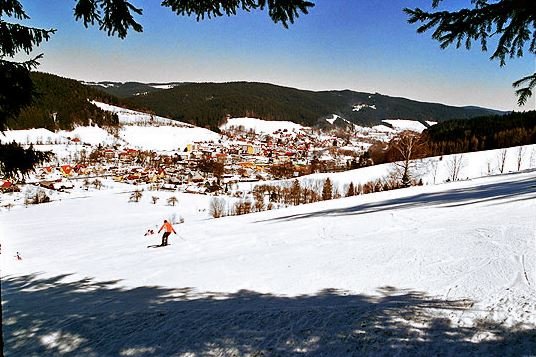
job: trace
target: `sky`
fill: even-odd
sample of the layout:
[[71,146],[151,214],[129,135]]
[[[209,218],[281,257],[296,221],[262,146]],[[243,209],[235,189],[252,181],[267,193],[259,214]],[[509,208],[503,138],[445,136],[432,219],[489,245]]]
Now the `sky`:
[[[470,50],[450,48],[443,51],[429,33],[416,34],[416,25],[407,24],[407,16],[401,11],[405,7],[430,8],[431,0],[314,0],[316,6],[306,15],[301,15],[287,30],[280,24],[273,24],[266,11],[240,12],[236,16],[197,21],[193,18],[177,16],[154,0],[130,0],[135,6],[143,8],[143,15],[135,18],[145,27],[142,33],[130,32],[125,40],[109,36],[95,27],[86,29],[81,22],[75,21],[73,14],[74,0],[57,0],[53,1],[23,0],[26,12],[32,18],[24,24],[40,27],[58,29],[50,41],[41,45],[34,53],[45,53],[38,70],[87,81],[196,82],[258,81],[311,90],[348,89],[460,106],[473,105],[504,110],[526,110],[536,108],[536,98],[531,98],[528,104],[520,108],[516,103],[512,82],[535,71],[535,58],[527,50],[523,58],[509,59],[505,67],[500,67],[498,62],[489,60],[491,53],[481,52],[478,43]],[[457,4],[470,2],[461,0]]]

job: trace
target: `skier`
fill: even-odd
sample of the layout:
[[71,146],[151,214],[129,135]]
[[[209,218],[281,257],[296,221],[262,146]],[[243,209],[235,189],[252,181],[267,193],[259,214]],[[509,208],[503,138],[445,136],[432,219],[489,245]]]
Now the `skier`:
[[22,258],[20,254],[18,253],[20,252],[16,252],[16,256],[15,256],[17,260],[22,260]]
[[167,246],[168,244],[168,238],[171,233],[177,234],[172,225],[166,220],[164,220],[164,222],[158,232],[159,234],[162,230],[166,230],[165,231],[162,237],[162,242],[161,246]]

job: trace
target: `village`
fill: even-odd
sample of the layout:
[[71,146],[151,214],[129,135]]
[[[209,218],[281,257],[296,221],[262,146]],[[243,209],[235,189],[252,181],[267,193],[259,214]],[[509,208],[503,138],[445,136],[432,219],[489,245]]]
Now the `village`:
[[[370,144],[351,138],[343,138],[313,130],[288,131],[287,129],[278,130],[270,135],[237,129],[223,132],[219,141],[194,142],[176,150],[163,152],[118,146],[105,146],[89,147],[77,138],[71,139],[70,145],[84,146],[74,155],[55,160],[55,164],[50,164],[42,167],[26,181],[48,189],[67,190],[74,187],[74,180],[85,186],[92,185],[98,186],[99,179],[111,177],[114,181],[137,185],[148,185],[155,190],[169,190],[202,194],[209,193],[222,194],[227,193],[239,182],[265,181],[295,177],[317,172],[338,172],[359,167],[359,160]],[[13,190],[15,182],[3,181],[3,190]]]

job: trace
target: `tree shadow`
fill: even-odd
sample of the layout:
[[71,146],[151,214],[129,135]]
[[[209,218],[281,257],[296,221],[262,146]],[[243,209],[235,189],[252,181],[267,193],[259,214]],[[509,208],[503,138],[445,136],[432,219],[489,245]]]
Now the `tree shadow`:
[[536,181],[533,177],[516,181],[499,182],[473,187],[461,188],[438,192],[417,194],[409,196],[362,204],[350,207],[322,210],[301,214],[295,214],[269,219],[263,221],[290,221],[308,218],[327,216],[336,216],[359,215],[390,210],[394,210],[441,205],[444,207],[457,207],[480,203],[491,204],[498,204],[532,199],[536,199]]
[[96,282],[89,278],[70,282],[68,274],[47,279],[30,275],[4,278],[2,283],[3,325],[6,356],[47,356],[51,355],[80,356],[173,356],[177,355],[272,356],[423,355],[485,354],[502,355],[536,354],[536,334],[534,329],[524,329],[519,326],[510,328],[494,322],[478,321],[471,327],[457,327],[450,319],[460,315],[474,303],[468,300],[449,300],[432,297],[420,292],[389,287],[380,288],[375,296],[359,295],[333,289],[326,289],[316,294],[293,297],[278,296],[243,290],[232,294],[200,293],[191,288],[173,289],[151,286],[128,289],[119,287],[119,281]]

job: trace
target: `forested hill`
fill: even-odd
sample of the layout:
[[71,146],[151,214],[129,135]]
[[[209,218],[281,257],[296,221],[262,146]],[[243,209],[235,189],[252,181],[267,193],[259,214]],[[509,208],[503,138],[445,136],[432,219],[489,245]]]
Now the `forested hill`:
[[10,120],[7,127],[11,129],[46,128],[51,130],[71,128],[75,125],[86,125],[90,123],[101,125],[114,125],[118,123],[117,116],[102,110],[89,102],[89,100],[96,100],[113,104],[120,104],[119,100],[113,96],[102,91],[83,85],[78,81],[40,72],[32,72],[31,77],[36,91],[36,99],[32,105],[24,109],[16,120]]
[[287,120],[307,125],[315,125],[320,119],[336,114],[357,124],[366,125],[377,124],[383,119],[410,119],[424,121],[443,121],[451,119],[464,119],[478,116],[502,113],[494,110],[475,107],[456,107],[433,103],[420,102],[403,98],[391,97],[385,95],[356,92],[348,90],[338,91],[308,91],[262,83],[246,82],[233,82],[229,83],[197,83],[183,84],[170,89],[155,91],[141,95],[131,96],[126,100],[134,107],[151,111],[159,115],[215,129],[228,114],[234,117],[250,116],[268,120]]
[[430,155],[444,155],[467,152],[496,149],[523,145],[536,144],[536,111],[529,111],[527,112],[515,112],[500,116],[486,116],[474,118],[467,120],[450,120],[431,127],[423,132],[430,147]]

